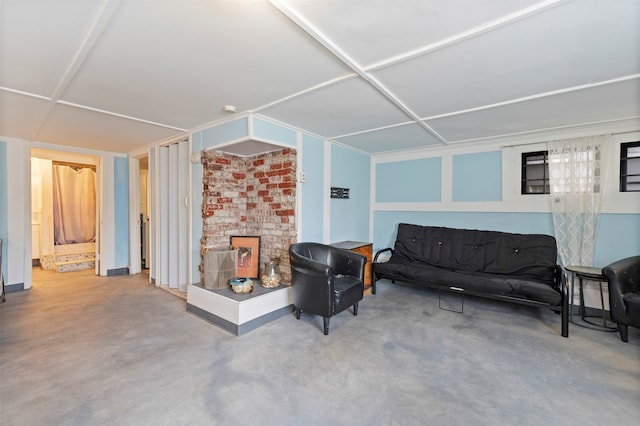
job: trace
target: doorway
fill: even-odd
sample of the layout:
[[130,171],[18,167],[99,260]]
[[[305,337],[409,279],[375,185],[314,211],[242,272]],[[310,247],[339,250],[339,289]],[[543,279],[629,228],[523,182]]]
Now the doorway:
[[137,213],[139,217],[140,252],[141,267],[144,271],[150,268],[151,257],[150,259],[150,202],[149,179],[149,161],[148,156],[139,158],[139,170],[138,174],[139,178],[139,207]]
[[[40,267],[45,270],[53,270],[59,272],[67,272],[86,269],[95,269],[97,275],[99,270],[97,261],[99,226],[99,187],[98,158],[94,156],[40,149],[31,149],[31,237],[32,265]],[[62,183],[59,188],[66,189],[80,184],[66,182],[59,171],[63,171],[71,176],[80,174],[88,176],[81,193],[68,195],[74,205],[70,206],[68,201],[60,201],[65,198],[56,187],[55,181]],[[82,221],[86,226],[82,229],[71,229]],[[63,209],[66,215],[64,220],[60,219]],[[64,222],[71,224],[64,232]],[[60,208],[61,204],[67,203],[67,208]]]

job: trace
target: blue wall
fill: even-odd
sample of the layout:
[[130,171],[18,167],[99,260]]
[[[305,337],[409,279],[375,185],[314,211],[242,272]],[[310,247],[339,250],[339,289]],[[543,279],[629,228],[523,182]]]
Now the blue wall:
[[244,118],[209,128],[195,134],[199,135],[201,146],[198,151],[207,149],[223,143],[247,137],[248,135],[248,120]]
[[258,138],[276,141],[294,147],[297,145],[297,132],[291,129],[280,126],[254,117],[252,121],[253,125],[253,135]]
[[306,177],[306,182],[298,184],[300,189],[302,198],[301,217],[302,221],[301,232],[301,241],[316,242],[323,242],[324,206],[327,196],[324,192],[324,171],[325,167],[324,150],[324,141],[307,135],[303,135],[302,142],[302,154],[301,171],[305,173]]
[[499,150],[492,152],[487,152],[457,155],[453,156],[452,201],[500,201],[502,198],[502,154]]
[[605,266],[614,261],[627,257],[640,255],[640,214],[602,214],[598,226],[595,251],[594,256],[594,262],[596,266]]
[[376,186],[376,202],[434,202],[441,201],[441,180],[442,166],[440,157],[420,159],[376,164],[376,181],[381,183],[388,182],[404,182],[400,185],[389,185],[381,184]]
[[7,190],[8,192],[7,182],[8,178],[7,173],[7,151],[6,142],[0,142],[0,237],[3,241],[2,248],[2,263],[1,267],[3,275],[6,281],[8,279],[7,272],[7,252],[8,218],[8,207]]
[[127,267],[129,264],[129,188],[128,165],[128,158],[120,157],[114,157],[114,223],[115,231],[114,246],[115,250],[114,263],[115,268]]
[[[370,183],[370,156],[362,153],[346,149],[333,144],[331,151],[331,187],[350,188],[350,199],[330,199],[331,224],[330,231],[330,243],[348,240],[361,241],[369,241]],[[324,195],[329,198],[329,193]]]
[[[502,201],[502,151],[493,151],[456,155],[452,155],[451,194],[443,194],[443,200],[449,195],[451,200],[444,208],[439,203],[437,211],[428,211],[428,207],[410,210],[384,208],[384,202],[409,203],[420,201],[440,201],[423,195],[418,196],[406,191],[407,181],[420,194],[424,193],[425,167],[427,163],[433,167],[434,158],[423,160],[400,161],[376,164],[376,209],[373,218],[373,241],[375,250],[393,246],[398,224],[403,223],[473,229],[480,229],[519,233],[537,233],[554,235],[552,214],[548,211],[537,213],[510,211],[509,207],[517,204],[518,200]],[[594,260],[595,266],[604,266],[618,259],[640,254],[640,214],[625,214],[609,213],[601,215],[597,233]],[[497,202],[495,211],[487,211],[487,204],[483,205],[483,211],[474,211],[471,202]],[[462,207],[456,206],[460,202],[468,202]],[[440,181],[431,176],[431,181]],[[514,175],[516,182],[521,178]]]

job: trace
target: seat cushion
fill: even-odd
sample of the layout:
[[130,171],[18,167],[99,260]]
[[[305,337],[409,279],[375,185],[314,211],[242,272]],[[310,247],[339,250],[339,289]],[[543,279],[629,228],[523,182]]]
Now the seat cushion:
[[640,327],[640,294],[636,293],[628,293],[623,295],[624,302],[627,310],[627,324],[636,327]]
[[411,263],[390,262],[375,264],[375,272],[410,281],[426,283],[439,286],[460,288],[467,291],[483,293],[491,295],[512,297],[520,299],[545,303],[554,306],[559,306],[563,300],[559,291],[546,283],[524,278],[520,276],[516,276],[482,273],[484,272],[464,272],[430,266]]
[[362,281],[357,277],[342,275],[336,275],[334,278],[334,314],[342,311],[353,305],[359,301],[362,300],[364,288]]

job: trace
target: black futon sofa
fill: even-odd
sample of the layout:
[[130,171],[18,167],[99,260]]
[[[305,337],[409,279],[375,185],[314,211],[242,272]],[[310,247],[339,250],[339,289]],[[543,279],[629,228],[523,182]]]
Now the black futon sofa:
[[[396,240],[393,248],[385,248],[376,252],[373,265],[374,279],[372,291],[376,292],[375,282],[383,278],[419,284],[436,289],[506,301],[519,304],[550,309],[561,314],[561,335],[568,338],[569,308],[566,283],[560,267],[557,263],[557,248],[555,238],[547,235],[533,234],[518,234],[493,231],[471,230],[400,223],[398,227]],[[379,262],[381,253],[391,252],[389,261]]]

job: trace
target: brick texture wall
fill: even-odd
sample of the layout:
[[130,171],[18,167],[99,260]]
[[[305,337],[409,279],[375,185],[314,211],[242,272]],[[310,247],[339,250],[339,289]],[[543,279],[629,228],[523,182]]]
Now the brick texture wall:
[[[288,246],[296,241],[297,234],[295,220],[296,190],[296,151],[291,149],[283,149],[251,157],[239,157],[217,151],[204,151],[201,156],[203,165],[203,236],[201,242],[201,254],[209,248],[228,247],[230,236],[261,236],[260,261],[260,273],[266,261],[279,259],[283,285],[289,285],[291,281]],[[201,281],[203,277],[201,261]]]

